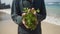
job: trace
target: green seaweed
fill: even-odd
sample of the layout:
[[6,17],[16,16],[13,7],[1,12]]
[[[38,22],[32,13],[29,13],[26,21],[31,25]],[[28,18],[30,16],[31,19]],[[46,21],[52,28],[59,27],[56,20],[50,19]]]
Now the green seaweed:
[[36,28],[37,24],[37,19],[36,15],[32,14],[35,12],[33,11],[39,12],[39,8],[38,10],[34,10],[30,9],[30,12],[28,8],[24,8],[24,10],[23,11],[27,14],[23,16],[24,21],[25,19],[25,24],[30,28],[28,29],[34,30]]

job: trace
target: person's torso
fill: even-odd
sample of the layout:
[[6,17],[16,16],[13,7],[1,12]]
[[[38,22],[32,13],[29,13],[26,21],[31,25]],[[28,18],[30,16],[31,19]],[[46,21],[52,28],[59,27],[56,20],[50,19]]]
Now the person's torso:
[[35,1],[37,0],[30,0],[32,1],[24,0],[19,0],[18,3],[19,1],[19,5],[18,6],[20,11],[18,12],[23,12],[23,8],[27,8],[25,7],[32,8],[39,9],[40,8],[40,4],[39,0]]

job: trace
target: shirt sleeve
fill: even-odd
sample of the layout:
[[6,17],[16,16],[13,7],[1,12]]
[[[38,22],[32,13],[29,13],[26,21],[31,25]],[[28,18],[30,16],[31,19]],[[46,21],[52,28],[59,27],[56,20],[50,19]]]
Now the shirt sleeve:
[[[22,17],[16,13],[18,12],[16,11],[20,11],[16,8],[18,8],[18,4],[16,0],[13,0],[11,11],[11,16],[13,21],[17,24],[21,24],[21,21]],[[16,7],[16,5],[17,5],[17,6]]]
[[38,7],[40,11],[41,12],[37,13],[37,17],[39,21],[41,21],[45,19],[46,17],[46,10],[44,0],[39,0],[38,3],[39,3],[39,7]]

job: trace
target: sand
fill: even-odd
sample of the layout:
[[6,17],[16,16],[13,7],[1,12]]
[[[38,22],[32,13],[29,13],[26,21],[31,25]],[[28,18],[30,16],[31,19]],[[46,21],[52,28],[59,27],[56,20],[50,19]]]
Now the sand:
[[[0,14],[0,34],[18,34],[18,25],[14,23],[12,19],[11,20],[11,15],[1,11]],[[48,23],[48,21],[43,21],[42,23],[41,21],[42,33],[43,34],[60,34],[60,25],[56,25],[51,23]]]

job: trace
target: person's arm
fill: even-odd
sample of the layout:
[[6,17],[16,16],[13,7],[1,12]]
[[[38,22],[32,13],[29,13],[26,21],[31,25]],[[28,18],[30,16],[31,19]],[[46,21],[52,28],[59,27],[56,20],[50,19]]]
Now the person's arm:
[[21,22],[22,17],[19,15],[18,14],[19,8],[18,10],[19,6],[18,8],[18,1],[14,0],[13,0],[11,11],[11,15],[12,19],[16,24],[20,24]]
[[38,7],[35,7],[40,9],[40,13],[37,13],[37,17],[39,21],[41,21],[45,19],[46,17],[46,10],[44,0],[35,0],[36,5],[35,3],[35,5]]
[[[24,0],[13,0],[13,3],[12,3],[12,12],[11,12],[12,18],[15,23],[20,24],[22,19],[22,14],[23,12],[21,12],[24,7],[30,7],[30,3],[28,1],[25,0],[25,1]],[[24,2],[23,1],[24,1]],[[22,3],[23,2],[23,3]],[[23,6],[24,6],[24,7]]]

